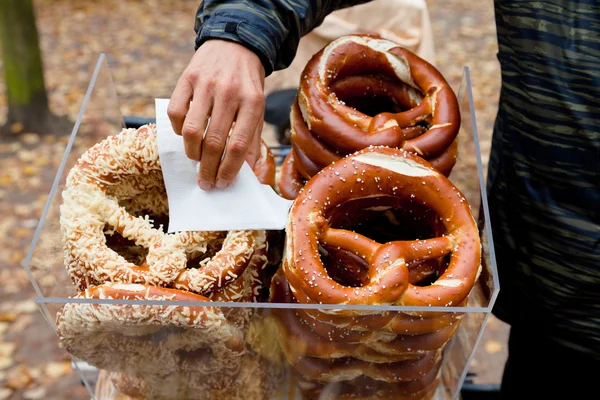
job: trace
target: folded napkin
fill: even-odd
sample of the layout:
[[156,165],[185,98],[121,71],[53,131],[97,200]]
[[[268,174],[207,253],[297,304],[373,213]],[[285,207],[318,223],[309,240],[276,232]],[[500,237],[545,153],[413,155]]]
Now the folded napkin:
[[198,179],[199,162],[191,160],[185,154],[183,139],[174,132],[167,114],[169,99],[155,99],[158,150],[169,206],[169,221],[168,232],[193,231],[254,230],[280,230],[284,229],[292,202],[279,196],[271,187],[260,183],[249,165],[245,162],[234,182],[226,189],[213,189],[207,192],[200,189],[197,183]]

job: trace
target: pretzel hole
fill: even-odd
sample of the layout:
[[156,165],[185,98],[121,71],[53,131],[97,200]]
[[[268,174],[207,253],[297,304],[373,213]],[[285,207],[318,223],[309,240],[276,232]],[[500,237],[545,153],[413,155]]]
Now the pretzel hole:
[[216,355],[214,353],[211,348],[206,347],[200,348],[189,351],[181,349],[174,351],[183,363],[189,362],[198,363],[203,363],[208,365],[216,359]]
[[[379,88],[373,87],[369,84],[361,81],[361,76],[354,76],[333,83],[330,89],[337,97],[341,101],[347,106],[372,117],[384,112],[395,113],[405,111],[413,107],[403,99],[394,97],[391,93],[387,94]],[[376,77],[379,79],[387,79],[383,77]]]
[[142,264],[148,254],[148,250],[142,246],[136,245],[134,241],[124,237],[118,232],[108,225],[104,227],[104,232],[107,247],[114,251],[122,257],[128,262],[138,266]]
[[[447,233],[446,229],[440,218],[430,209],[413,201],[387,196],[381,196],[362,199],[354,199],[341,204],[330,210],[326,215],[330,227],[342,229],[362,235],[383,244],[394,241],[408,241],[429,239],[442,236]],[[320,251],[322,262],[329,275],[337,282],[345,286],[356,287],[368,284],[368,264],[359,257],[349,251],[321,246]],[[419,286],[427,286],[434,282],[447,267],[450,259],[450,255],[437,259],[413,262],[409,266],[411,284]]]
[[344,286],[351,287],[361,287],[369,282],[368,271],[368,264],[358,256],[349,251],[341,249],[336,249],[329,246],[320,246],[319,251],[323,264],[329,276],[336,282]]
[[[148,254],[148,249],[142,246],[136,245],[134,241],[125,237],[118,232],[110,225],[106,224],[104,227],[104,236],[106,239],[106,246],[110,249],[118,254],[128,262],[138,266],[142,264]],[[162,216],[149,216],[149,220],[152,226],[156,229],[161,225],[164,227],[169,225],[169,217],[165,215]],[[141,215],[133,215],[137,217],[144,216],[143,212]]]
[[224,238],[220,238],[210,242],[207,246],[206,251],[202,252],[195,252],[187,253],[188,260],[186,264],[186,268],[190,269],[195,268],[201,268],[213,258],[221,249],[223,244]]

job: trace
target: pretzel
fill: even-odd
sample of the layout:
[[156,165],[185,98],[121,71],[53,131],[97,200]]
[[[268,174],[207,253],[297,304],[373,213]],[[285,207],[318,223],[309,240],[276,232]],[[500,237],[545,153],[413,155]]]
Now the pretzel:
[[[151,377],[167,376],[174,373],[205,374],[216,370],[234,375],[239,367],[239,357],[244,353],[244,338],[243,331],[227,320],[218,308],[202,306],[107,304],[67,303],[57,316],[57,330],[61,344],[70,354],[99,368]],[[193,302],[211,302],[206,297],[173,289],[137,284],[107,283],[86,290],[77,295],[76,299],[162,300]],[[211,357],[194,357],[194,352],[208,350],[212,352]],[[161,339],[161,332],[168,333]]]
[[[239,373],[225,385],[219,381],[219,376],[213,373],[205,375],[194,375],[179,373],[166,376],[158,380],[143,376],[137,377],[117,372],[110,372],[102,371],[101,376],[110,381],[105,386],[111,385],[112,392],[118,391],[121,396],[128,396],[126,400],[168,400],[192,399],[197,400],[216,400],[220,399],[237,400],[261,400],[270,398],[281,381],[283,371],[275,369],[275,366],[266,361],[257,354],[246,353],[241,356]],[[121,399],[121,397],[98,396],[98,388],[96,394],[98,399],[109,400]],[[107,387],[101,395],[109,392]]]
[[[292,106],[290,116],[292,135],[291,137],[293,150],[296,156],[294,165],[303,177],[307,179],[316,174],[321,169],[343,157],[344,153],[326,143],[317,137],[311,132],[302,116],[299,104],[296,100]],[[450,174],[456,162],[458,151],[458,139],[456,138],[442,153],[427,157],[427,159],[432,165],[446,176]],[[404,131],[404,139],[408,141],[416,138],[426,130],[419,126],[408,128]]]
[[[84,153],[69,173],[60,211],[61,228],[63,236],[67,271],[80,291],[103,282],[139,283],[165,287],[172,286],[206,295],[221,288],[242,274],[256,248],[261,246],[259,231],[232,231],[226,234],[219,232],[183,232],[172,234],[165,234],[160,226],[156,229],[147,215],[136,217],[127,210],[147,211],[164,215],[167,211],[164,202],[164,184],[162,180],[156,140],[156,125],[150,124],[137,129],[127,129],[97,144]],[[107,247],[104,231],[107,225],[124,238],[148,250],[145,259],[138,265],[128,261],[121,255]],[[201,269],[187,269],[190,259],[203,255],[220,240],[223,247]],[[263,156],[259,166],[270,164],[268,154]],[[162,201],[151,196],[163,197]]]
[[[301,302],[336,304],[357,304],[413,306],[458,306],[467,298],[480,272],[480,243],[477,227],[467,202],[458,189],[446,178],[423,159],[411,153],[396,149],[370,147],[334,163],[310,180],[293,204],[286,230],[287,235],[285,253],[282,269],[295,297]],[[382,244],[357,233],[331,227],[328,220],[329,214],[335,207],[353,199],[381,196],[398,197],[425,206],[438,215],[446,230],[446,234],[432,239],[395,241]],[[360,287],[346,287],[333,280],[326,270],[319,256],[319,244],[351,251],[368,263],[369,281]],[[409,282],[408,266],[412,261],[436,259],[449,256],[448,268],[429,286],[415,286]],[[339,315],[353,315],[352,311],[327,311]]]
[[267,184],[273,188],[275,187],[276,165],[273,155],[270,149],[264,141],[261,140],[260,155],[253,168],[253,170],[259,181],[263,184]]
[[290,152],[285,158],[280,169],[280,173],[277,182],[277,187],[282,197],[290,200],[295,199],[300,192],[306,181],[295,167],[295,162],[293,152]]
[[[331,42],[312,57],[303,71],[298,94],[292,106],[290,116],[291,140],[296,174],[307,180],[332,163],[347,155],[370,146],[384,146],[403,149],[415,153],[427,160],[445,176],[449,176],[456,162],[458,151],[458,134],[461,122],[460,110],[456,96],[446,80],[436,68],[410,51],[390,41],[371,35],[345,35]],[[289,190],[301,183],[292,171],[286,169],[279,179],[280,193],[291,200],[295,191]]]
[[[439,155],[452,144],[458,133],[460,125],[460,113],[456,96],[442,75],[431,65],[413,53],[393,42],[369,35],[347,35],[333,41],[312,57],[305,67],[298,95],[298,103],[309,129],[325,142],[346,154],[361,150],[369,146],[381,146],[396,147],[416,153],[424,157]],[[417,97],[410,103],[418,105],[406,111],[395,113],[382,113],[371,117],[344,105],[331,89],[331,85],[337,80],[352,76],[374,74],[380,77],[403,82],[407,96]],[[427,122],[427,131],[421,135],[405,140],[405,131],[412,131],[421,122]]]
[[365,376],[342,382],[330,382],[326,383],[308,380],[301,376],[297,376],[298,385],[305,399],[310,400],[353,400],[370,399],[395,400],[422,399],[429,399],[433,394],[437,388],[439,381],[438,377],[440,369],[441,363],[439,363],[425,375],[417,380],[406,382],[386,382],[374,380]]
[[[330,326],[327,335],[320,335],[313,331],[314,324],[302,319],[301,313],[290,309],[273,309],[272,313],[279,321],[280,342],[285,349],[288,359],[297,360],[305,356],[330,359],[334,358],[351,357],[356,359],[374,363],[386,363],[419,358],[423,356],[428,352],[443,348],[453,334],[458,324],[450,325],[437,332],[418,335],[390,335],[389,333],[376,331],[360,332],[359,336],[348,330]],[[289,303],[295,302],[282,274],[278,272],[274,278],[271,287],[271,301]],[[337,338],[345,338],[341,341],[336,341]],[[349,340],[346,336],[355,337]]]
[[437,351],[428,353],[420,358],[402,361],[386,363],[372,363],[350,358],[339,358],[328,360],[310,357],[304,357],[297,360],[290,358],[288,360],[295,372],[307,379],[322,382],[343,382],[363,376],[368,377],[375,380],[387,382],[407,382],[417,380],[424,376],[434,368],[441,358],[441,354]]

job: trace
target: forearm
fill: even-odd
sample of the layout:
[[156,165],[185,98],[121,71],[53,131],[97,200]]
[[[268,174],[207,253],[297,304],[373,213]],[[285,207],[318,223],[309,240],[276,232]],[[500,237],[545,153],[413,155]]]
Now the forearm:
[[266,76],[273,71],[286,68],[294,59],[299,42],[302,37],[321,24],[325,17],[335,10],[370,1],[371,0],[355,0],[351,1],[337,0],[307,0],[302,2],[286,0],[204,0],[199,6],[196,17],[195,30],[197,34],[196,41],[196,49],[206,40],[215,38],[234,41],[243,45],[250,49],[258,55],[265,68]]

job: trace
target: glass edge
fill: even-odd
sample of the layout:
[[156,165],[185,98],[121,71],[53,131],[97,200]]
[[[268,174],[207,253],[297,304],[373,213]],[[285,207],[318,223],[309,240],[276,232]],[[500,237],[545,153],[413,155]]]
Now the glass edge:
[[479,328],[479,331],[472,350],[466,360],[465,367],[462,372],[457,382],[456,391],[453,396],[453,400],[457,400],[461,399],[461,390],[463,386],[469,372],[469,366],[470,366],[480,342],[484,334],[485,330],[490,314],[491,313],[486,313],[483,321]]
[[33,300],[39,304],[85,304],[108,305],[134,305],[157,306],[210,307],[235,308],[274,309],[303,309],[326,310],[369,311],[389,311],[434,312],[481,313],[490,313],[490,307],[432,307],[410,306],[366,305],[315,304],[282,303],[264,302],[214,302],[161,300],[109,299],[67,298],[38,297]]
[[62,159],[49,192],[47,200],[33,236],[31,243],[24,261],[24,267],[31,283],[39,297],[43,297],[42,292],[33,275],[29,267],[46,219],[49,210],[55,196],[66,165],[67,159],[72,147],[84,114],[94,88],[103,63],[106,55],[102,52],[99,56],[93,73],[77,117],[64,152]]
[[493,308],[500,289],[495,253],[493,237],[491,229],[491,223],[487,198],[487,193],[482,161],[480,144],[476,119],[476,114],[472,91],[470,71],[469,66],[464,66],[464,74],[467,81],[467,94],[471,111],[470,115],[475,146],[481,196],[481,200],[485,222],[485,227],[487,235],[490,260],[492,272],[492,277],[494,286],[488,306],[490,310]]

